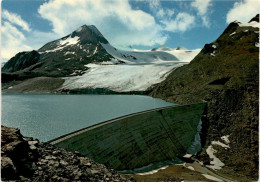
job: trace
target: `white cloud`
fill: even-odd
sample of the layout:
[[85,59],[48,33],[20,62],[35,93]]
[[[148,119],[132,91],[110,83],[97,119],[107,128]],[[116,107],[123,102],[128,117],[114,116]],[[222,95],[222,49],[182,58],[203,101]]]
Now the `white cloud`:
[[6,61],[12,57],[17,53],[21,51],[25,51],[33,49],[32,48],[24,43],[26,39],[23,33],[16,28],[15,26],[8,22],[3,22],[1,29],[2,36],[1,45],[1,59],[2,61]]
[[23,20],[20,16],[14,13],[8,12],[7,10],[3,10],[2,16],[1,33],[1,61],[6,61],[12,57],[16,54],[21,51],[27,51],[32,49],[32,47],[26,44],[26,38],[23,32],[18,29],[17,26],[24,30],[28,32],[32,31],[31,30],[27,22]]
[[226,22],[229,23],[236,20],[244,23],[247,22],[249,22],[256,14],[260,13],[260,1],[258,0],[244,0],[240,2],[235,2],[233,8],[229,10],[228,14],[227,12]]
[[156,23],[153,16],[143,11],[132,9],[128,1],[122,0],[115,1],[95,0],[75,0],[71,1],[65,0],[53,0],[41,5],[38,11],[41,16],[51,22],[53,26],[53,31],[61,36],[63,36],[71,32],[83,24],[91,25],[95,25],[110,42],[113,45],[117,46],[138,45],[151,46],[157,43],[160,44],[164,44],[167,38],[167,37],[163,35],[161,26]]
[[[60,38],[60,36],[52,32],[46,32],[48,33],[38,31],[36,30],[31,30],[27,22],[21,18],[21,16],[17,14],[6,11],[8,10],[3,10],[3,14],[2,15],[3,17],[1,27],[1,61],[5,62],[6,61],[7,61],[12,57],[19,52],[26,51],[31,51],[31,50],[40,48],[44,44],[50,41]],[[26,31],[25,32],[21,31],[21,29]]]
[[208,27],[209,26],[210,26],[209,20],[208,16],[209,16],[208,10],[210,6],[212,6],[211,0],[196,0],[191,3],[191,6],[197,10],[197,14],[201,17],[203,24]]
[[174,9],[167,9],[166,11],[168,16],[171,17],[172,17],[175,12]]
[[147,0],[150,9],[156,17],[160,19],[165,18],[163,19],[167,18],[165,19],[172,17],[172,16],[174,13],[175,12],[174,9],[163,8],[161,4],[160,0],[149,0],[148,2]]
[[21,17],[21,16],[18,15],[14,13],[10,12],[6,10],[3,10],[2,14],[2,18],[7,21],[13,24],[13,25],[17,25],[21,27],[22,29],[26,31],[30,31],[31,30],[28,23],[24,21]]
[[174,32],[179,31],[185,31],[189,29],[194,25],[195,17],[187,13],[183,12],[182,13],[178,13],[175,19],[173,20],[162,20],[161,23],[165,25],[165,30]]

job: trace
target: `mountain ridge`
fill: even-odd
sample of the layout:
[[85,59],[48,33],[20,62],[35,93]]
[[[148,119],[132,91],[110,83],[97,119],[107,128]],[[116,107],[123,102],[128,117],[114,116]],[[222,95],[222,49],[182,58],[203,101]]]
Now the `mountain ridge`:
[[[203,124],[202,140],[203,150],[197,157],[206,165],[212,167],[214,163],[209,157],[210,151],[213,147],[218,151],[214,153],[225,166],[216,173],[226,176],[238,181],[249,181],[258,179],[258,164],[259,158],[258,153],[259,145],[258,147],[259,105],[259,14],[248,23],[244,23],[232,22],[224,31],[218,39],[209,44],[206,44],[199,54],[188,64],[178,68],[174,71],[162,82],[155,87],[150,95],[171,102],[183,104],[189,104],[204,101],[208,102],[207,115],[207,119]],[[229,142],[230,150],[212,145],[225,136],[229,136]],[[258,19],[258,23],[254,22]]]

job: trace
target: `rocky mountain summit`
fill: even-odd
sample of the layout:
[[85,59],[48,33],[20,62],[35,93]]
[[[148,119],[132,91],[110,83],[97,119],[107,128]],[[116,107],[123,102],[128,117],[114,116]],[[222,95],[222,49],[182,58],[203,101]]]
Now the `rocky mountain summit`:
[[[206,161],[210,164],[214,163],[210,157],[210,151],[214,146],[215,154],[225,166],[216,173],[230,177],[239,181],[249,181],[258,179],[258,165],[259,158],[258,154],[259,144],[258,138],[259,134],[258,130],[259,124],[259,27],[259,14],[248,23],[232,22],[218,39],[210,44],[206,44],[199,54],[188,64],[178,68],[169,75],[166,80],[159,84],[154,89],[150,95],[156,97],[175,103],[187,104],[205,101],[208,103],[207,114],[207,122],[204,122],[202,127],[204,138],[202,142],[203,150],[198,157],[202,160]],[[220,141],[224,136],[229,136],[230,144],[229,144],[231,152],[220,147],[212,144],[213,141]]]
[[49,144],[40,142],[31,138],[22,136],[18,129],[1,126],[1,140],[2,144],[1,149],[1,176],[3,181],[57,181],[117,181],[119,182],[124,181],[128,182],[136,180],[129,177],[120,175],[112,169],[107,169],[104,165],[96,163],[76,152],[72,153],[60,148],[57,148]]
[[89,26],[83,25],[78,29],[70,34],[62,38],[48,43],[39,49],[28,52],[22,52],[17,54],[12,58],[3,66],[2,70],[3,74],[3,78],[2,82],[7,82],[11,80],[23,80],[27,78],[37,77],[41,76],[56,77],[68,76],[75,72],[76,75],[79,75],[88,69],[83,65],[93,62],[97,62],[108,61],[113,57],[101,46],[101,43],[107,44],[108,42],[98,30],[94,25]]

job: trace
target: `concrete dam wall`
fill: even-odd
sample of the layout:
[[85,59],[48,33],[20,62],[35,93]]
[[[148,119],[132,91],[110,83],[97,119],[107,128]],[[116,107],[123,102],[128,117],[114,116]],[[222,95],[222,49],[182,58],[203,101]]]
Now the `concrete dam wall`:
[[185,154],[187,150],[191,145],[197,132],[197,127],[203,112],[206,105],[204,102],[199,104],[181,106],[174,106],[156,109],[133,114],[107,121],[69,134],[50,141],[50,143],[71,151],[77,151],[97,162],[118,170],[129,170],[134,169],[148,165],[152,163],[170,160],[181,154]]

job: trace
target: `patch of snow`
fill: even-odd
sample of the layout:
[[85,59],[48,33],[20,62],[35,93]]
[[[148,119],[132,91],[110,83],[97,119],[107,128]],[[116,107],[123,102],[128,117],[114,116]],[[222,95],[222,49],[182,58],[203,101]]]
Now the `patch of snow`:
[[14,87],[11,86],[9,87],[8,88],[8,89],[12,89]]
[[67,58],[64,60],[70,60],[72,58]]
[[166,169],[168,166],[169,165],[162,167],[158,169],[147,172],[141,173],[137,173],[134,175],[148,175],[156,173],[160,170]]
[[76,45],[81,49],[82,49],[82,45],[78,44]]
[[195,171],[195,169],[191,166],[186,167],[191,170]]
[[62,69],[60,68],[56,68],[60,71]]
[[246,32],[248,32],[248,30],[243,31]]
[[213,48],[216,49],[216,45],[212,45]]
[[46,52],[44,53],[55,52],[62,49],[67,46],[77,44],[79,41],[79,37],[76,36],[72,38],[71,37],[70,35],[69,37],[63,40],[60,40],[58,44],[60,45],[54,49],[44,51]]
[[230,36],[232,36],[236,34],[236,32],[234,32],[229,35]]
[[65,46],[77,44],[79,42],[79,38],[80,37],[76,36],[72,38],[70,35],[69,37],[63,40],[59,40],[61,41],[59,42],[61,46],[62,44],[62,46],[67,45]]
[[114,63],[110,61],[104,61],[99,64],[103,65],[114,65]]
[[192,156],[192,154],[186,154],[182,157],[187,158],[193,157]]
[[225,135],[227,136],[222,136],[221,139],[227,144],[231,143],[230,142],[230,140],[228,139],[230,135]]
[[224,148],[230,148],[229,145],[227,145],[218,141],[212,141],[212,145],[218,145]]
[[259,47],[259,42],[256,42],[255,45],[257,47]]
[[99,47],[96,47],[93,53],[93,55],[97,53],[97,48]]
[[215,54],[213,53],[209,54],[214,57],[215,57]]
[[76,53],[74,52],[68,52],[70,51],[67,52],[63,55],[74,54]]
[[210,145],[206,150],[206,152],[209,156],[210,159],[214,159],[211,161],[210,162],[211,165],[208,165],[206,166],[215,170],[217,170],[221,169],[224,165],[224,163],[219,160],[214,154],[215,153],[218,151],[214,149],[212,145]]
[[224,182],[222,180],[213,176],[206,174],[202,174],[204,177],[210,180],[218,182]]
[[239,26],[241,27],[245,27],[252,26],[250,27],[260,28],[260,23],[255,21],[253,21],[249,23],[240,23]]

